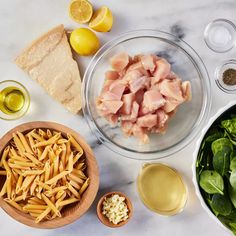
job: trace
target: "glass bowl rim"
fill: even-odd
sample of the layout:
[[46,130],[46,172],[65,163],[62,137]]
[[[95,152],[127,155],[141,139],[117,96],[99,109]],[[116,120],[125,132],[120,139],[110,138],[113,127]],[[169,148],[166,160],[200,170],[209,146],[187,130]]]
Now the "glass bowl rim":
[[10,79],[6,80],[0,81],[0,85],[6,83],[14,83],[20,86],[20,88],[24,90],[24,92],[26,95],[29,102],[28,101],[27,107],[26,107],[24,112],[19,116],[12,118],[4,118],[0,116],[0,120],[11,121],[17,120],[21,118],[28,112],[30,105],[30,96],[29,92],[25,86],[19,82],[15,80],[8,80]]
[[[146,160],[144,161],[160,159],[171,155],[179,151],[185,147],[194,139],[198,132],[199,126],[200,124],[201,128],[204,124],[204,122],[208,117],[210,112],[211,102],[211,84],[207,70],[202,60],[195,50],[187,43],[183,40],[172,34],[163,31],[150,29],[140,29],[126,32],[104,44],[94,56],[91,60],[84,74],[82,85],[82,107],[85,119],[90,129],[95,136],[100,141],[108,148],[114,152],[131,159],[140,160]],[[95,123],[91,114],[88,104],[88,91],[92,73],[98,62],[104,55],[107,51],[126,41],[131,40],[137,38],[158,38],[164,40],[185,52],[195,67],[199,74],[201,79],[203,79],[206,86],[203,86],[203,104],[199,115],[197,121],[188,134],[183,138],[175,144],[170,147],[163,150],[157,151],[153,151],[141,152],[124,148],[114,143],[101,132],[99,128]],[[146,155],[146,158],[138,157],[137,154]]]

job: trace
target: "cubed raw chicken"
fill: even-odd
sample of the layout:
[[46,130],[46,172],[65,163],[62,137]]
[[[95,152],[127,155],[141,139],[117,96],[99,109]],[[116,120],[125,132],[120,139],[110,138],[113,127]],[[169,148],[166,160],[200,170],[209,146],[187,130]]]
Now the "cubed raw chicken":
[[138,138],[141,144],[145,144],[149,143],[149,138],[147,134],[147,130],[146,129],[141,127],[136,124],[134,124],[132,130],[133,135]]
[[166,97],[166,102],[164,106],[163,105],[163,110],[167,113],[174,111],[180,104],[181,102],[178,101],[174,99]]
[[127,72],[134,71],[138,71],[143,75],[148,76],[150,75],[148,71],[146,70],[141,62],[141,61],[137,62],[136,63],[129,66],[127,70]]
[[115,71],[119,71],[118,72],[123,70],[129,63],[129,55],[127,53],[123,52],[124,53],[121,53],[117,55],[116,55],[110,59],[111,66]]
[[191,101],[192,97],[191,90],[191,85],[189,81],[184,81],[182,84],[182,90],[183,96],[186,101]]
[[108,80],[114,80],[119,79],[120,76],[118,72],[116,71],[108,71],[106,72],[105,73],[105,79]]
[[152,55],[145,55],[141,57],[141,63],[143,67],[146,71],[154,72],[154,71],[156,67],[156,65],[154,59]]
[[151,128],[155,126],[156,124],[157,126],[157,114],[147,114],[147,115],[140,117],[137,119],[137,125],[141,127]]
[[176,100],[180,102],[183,102],[184,100],[182,92],[181,81],[180,79],[175,79],[171,80],[164,80],[160,82],[160,93],[165,96]]
[[109,114],[105,116],[104,116],[107,121],[113,126],[114,126],[118,123],[118,119],[120,117],[116,114]]
[[123,103],[122,101],[103,101],[103,103],[102,103],[104,106],[109,112],[109,113],[114,114],[116,114],[121,107],[122,107]]
[[129,94],[125,94],[122,96],[123,106],[121,108],[120,112],[121,114],[130,115],[131,113],[132,107],[135,97],[136,96],[132,93],[127,93]]
[[136,79],[134,79],[129,82],[130,90],[133,93],[135,93],[141,89],[145,88],[148,89],[149,89],[150,85],[151,85],[151,81],[150,77],[144,76],[142,77],[140,77]]
[[166,102],[166,101],[163,97],[161,93],[157,90],[149,90],[144,93],[143,106],[147,111],[152,112],[158,109],[163,106]]
[[189,81],[183,81],[171,70],[171,66],[166,60],[155,55],[137,55],[132,58],[126,53],[121,53],[111,58],[111,65],[113,70],[110,70],[105,73],[105,82],[101,93],[96,101],[96,105],[99,115],[103,117],[112,125],[117,125],[119,122],[124,135],[137,137],[141,143],[149,143],[148,133],[154,133],[163,134],[167,131],[168,121],[177,111],[179,105],[186,101],[191,101],[191,85]]
[[121,128],[123,132],[125,135],[126,136],[131,136],[133,131],[132,132],[134,124],[135,123],[133,123],[130,121],[121,121]]
[[156,61],[156,69],[154,73],[153,74],[154,79],[154,83],[157,83],[163,79],[165,79],[169,74],[171,70],[170,71],[171,67],[170,64],[163,58],[161,59]]

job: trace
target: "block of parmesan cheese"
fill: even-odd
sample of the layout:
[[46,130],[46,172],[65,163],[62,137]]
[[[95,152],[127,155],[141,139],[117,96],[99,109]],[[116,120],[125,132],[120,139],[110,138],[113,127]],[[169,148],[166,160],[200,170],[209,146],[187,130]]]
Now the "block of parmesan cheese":
[[71,112],[75,114],[81,110],[81,79],[78,66],[75,60],[73,60],[71,49],[63,25],[59,25],[43,35],[33,42],[16,58],[15,63],[28,74],[33,79],[37,81],[48,93],[50,95],[59,102]]

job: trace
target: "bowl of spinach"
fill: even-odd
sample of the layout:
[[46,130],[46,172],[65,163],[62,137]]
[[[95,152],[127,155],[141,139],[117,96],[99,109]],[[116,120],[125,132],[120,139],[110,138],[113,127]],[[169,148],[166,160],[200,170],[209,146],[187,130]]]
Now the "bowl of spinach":
[[236,236],[236,101],[223,108],[211,119],[206,127],[203,131],[201,136],[197,144],[193,169],[194,176],[193,181],[195,185],[197,194],[200,200],[202,205],[208,212],[211,215],[219,222],[228,229]]

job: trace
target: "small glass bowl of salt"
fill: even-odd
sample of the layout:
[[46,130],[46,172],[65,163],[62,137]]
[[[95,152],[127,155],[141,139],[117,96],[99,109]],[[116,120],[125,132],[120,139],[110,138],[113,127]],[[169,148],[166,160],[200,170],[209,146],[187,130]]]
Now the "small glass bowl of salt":
[[216,19],[208,24],[205,29],[204,34],[204,39],[206,44],[209,48],[215,52],[219,52],[220,53],[226,52],[233,48],[235,44],[236,34],[236,26],[230,21],[226,19]]

